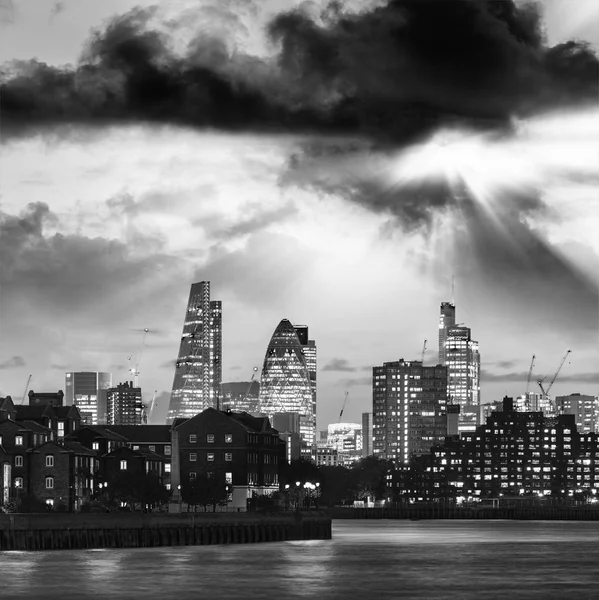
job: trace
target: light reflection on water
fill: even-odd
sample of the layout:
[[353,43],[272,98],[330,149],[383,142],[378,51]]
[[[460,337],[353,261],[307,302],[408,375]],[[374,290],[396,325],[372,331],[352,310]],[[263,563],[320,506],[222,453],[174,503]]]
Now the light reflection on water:
[[193,599],[245,598],[249,599],[316,598],[320,600],[356,598],[444,599],[467,600],[483,598],[595,599],[599,597],[599,523],[568,522],[455,521],[335,521],[333,530],[334,540],[219,546],[40,552],[7,552],[0,554],[0,598],[55,599],[72,596],[77,598],[160,599],[170,598]]

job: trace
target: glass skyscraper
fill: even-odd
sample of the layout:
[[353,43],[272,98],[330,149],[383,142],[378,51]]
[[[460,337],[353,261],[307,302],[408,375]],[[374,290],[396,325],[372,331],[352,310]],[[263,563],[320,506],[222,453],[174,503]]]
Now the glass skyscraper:
[[295,325],[294,327],[301,345],[303,351],[310,380],[310,384],[312,395],[312,406],[314,426],[316,432],[317,402],[317,350],[315,341],[309,339],[309,333],[308,326],[304,325]]
[[222,306],[220,301],[210,301],[210,282],[192,283],[184,322],[178,358],[176,363],[173,385],[167,418],[167,423],[172,423],[175,418],[190,418],[210,407],[218,408],[222,374]]
[[312,385],[310,377],[310,373],[301,343],[296,330],[289,320],[283,319],[274,331],[266,352],[261,377],[259,399],[259,412],[271,417],[278,413],[297,413],[300,417],[300,434],[302,442],[302,456],[312,456],[315,444],[315,434]]
[[445,366],[446,362],[445,346],[448,328],[455,326],[455,304],[448,302],[442,302],[440,308],[439,328],[438,345],[438,364]]
[[69,372],[65,374],[65,404],[68,406],[75,405],[79,410],[81,415],[82,423],[89,425],[99,425],[106,424],[107,420],[107,390],[112,386],[112,374],[104,372]]

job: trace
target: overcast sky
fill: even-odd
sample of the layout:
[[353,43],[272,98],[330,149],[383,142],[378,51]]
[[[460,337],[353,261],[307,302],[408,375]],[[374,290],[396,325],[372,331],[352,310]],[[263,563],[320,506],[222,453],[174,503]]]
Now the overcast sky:
[[436,361],[439,303],[451,299],[451,278],[455,275],[456,319],[471,327],[483,360],[482,399],[486,402],[522,393],[532,353],[537,355],[536,375],[552,375],[567,349],[572,351],[553,392],[599,392],[599,145],[596,50],[599,45],[599,3],[595,0],[552,0],[541,3],[542,17],[522,7],[497,16],[467,2],[416,3],[427,10],[361,1],[362,13],[321,14],[322,2],[228,0],[163,2],[155,11],[136,11],[152,2],[74,0],[1,2],[3,82],[3,157],[1,167],[0,394],[20,399],[30,372],[34,391],[64,389],[65,370],[110,370],[116,383],[127,379],[128,355],[139,355],[144,327],[150,330],[140,363],[140,381],[147,401],[157,389],[159,402],[152,422],[164,422],[190,283],[211,280],[213,298],[223,301],[223,381],[248,380],[255,366],[261,367],[269,338],[282,317],[308,326],[318,348],[318,429],[336,421],[347,389],[350,397],[343,420],[358,421],[371,407],[371,367],[386,361],[420,358],[424,339],[428,339],[427,363]]

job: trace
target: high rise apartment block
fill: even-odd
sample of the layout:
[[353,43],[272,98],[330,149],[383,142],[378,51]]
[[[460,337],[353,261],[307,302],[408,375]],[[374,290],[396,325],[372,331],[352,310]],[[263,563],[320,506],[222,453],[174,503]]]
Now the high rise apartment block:
[[189,418],[210,407],[218,407],[222,376],[222,306],[220,301],[210,301],[210,282],[192,283],[184,322],[167,419],[167,423],[171,423],[176,418]]
[[142,421],[144,408],[143,406],[141,388],[133,386],[133,382],[125,382],[107,390],[107,401],[108,425],[141,425]]
[[65,405],[70,406],[77,406],[81,415],[82,423],[89,425],[96,425],[107,424],[107,391],[112,385],[112,374],[104,372],[67,372],[65,376]]
[[447,434],[447,368],[440,365],[433,367],[424,367],[421,361],[401,361],[389,362],[373,368],[373,455],[406,464],[412,456],[427,453],[434,444],[441,443]]
[[598,399],[593,396],[576,393],[565,396],[557,396],[555,400],[557,414],[562,415],[573,415],[579,433],[593,433],[597,432],[597,403]]
[[453,303],[443,302],[440,308],[439,328],[438,339],[438,364],[445,365],[445,345],[447,337],[447,330],[451,327],[455,326],[455,306]]

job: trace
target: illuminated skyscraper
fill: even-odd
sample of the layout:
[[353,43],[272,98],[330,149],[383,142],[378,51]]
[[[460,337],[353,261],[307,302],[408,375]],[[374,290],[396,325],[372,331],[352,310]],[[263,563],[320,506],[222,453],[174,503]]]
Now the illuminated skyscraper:
[[471,339],[471,329],[463,326],[448,327],[445,345],[445,353],[448,381],[448,395],[451,403],[460,405],[461,411],[458,425],[460,433],[464,431],[474,431],[480,423],[480,412],[478,408],[480,404],[480,358],[478,342]]
[[104,372],[70,372],[65,374],[65,405],[69,406],[74,405],[79,409],[81,415],[82,423],[89,425],[97,425],[106,424],[107,420],[107,390],[112,386],[112,374]]
[[210,301],[210,282],[192,283],[181,339],[179,354],[176,364],[173,385],[167,419],[167,423],[171,423],[176,418],[189,418],[210,407],[218,407],[222,374],[222,306],[220,301]]
[[453,303],[443,302],[440,307],[439,330],[439,337],[438,341],[439,343],[438,364],[445,365],[446,363],[445,346],[448,328],[455,326],[455,306]]
[[312,395],[312,406],[314,426],[316,431],[317,403],[317,348],[314,340],[310,340],[309,337],[308,326],[304,325],[296,325],[294,327],[303,350],[304,355],[309,376]]
[[261,376],[259,400],[259,412],[271,417],[278,413],[298,413],[300,417],[300,434],[302,441],[302,455],[307,456],[312,456],[315,445],[315,433],[313,407],[313,394],[309,371],[303,349],[294,326],[286,318],[279,323],[273,334],[267,349]]

